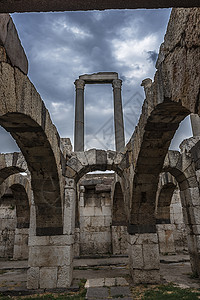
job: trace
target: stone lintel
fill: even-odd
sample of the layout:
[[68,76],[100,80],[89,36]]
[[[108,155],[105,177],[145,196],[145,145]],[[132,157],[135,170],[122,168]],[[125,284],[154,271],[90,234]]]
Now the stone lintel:
[[12,13],[13,12],[26,12],[59,11],[95,10],[116,9],[125,9],[148,8],[160,8],[183,7],[199,7],[199,0],[163,0],[157,1],[159,0],[134,0],[136,1],[128,0],[117,0],[119,1],[109,0],[94,1],[88,0],[75,0],[77,1],[71,0],[66,1],[60,0],[42,0],[44,1],[36,0],[2,0],[0,3],[0,13],[8,12]]
[[127,229],[128,233],[131,235],[139,233],[139,234],[148,233],[155,233],[157,232],[156,227],[156,225],[154,224],[128,224]]
[[88,74],[87,74],[79,76],[79,79],[84,80],[86,84],[112,84],[113,80],[117,80],[118,78],[118,73],[114,72],[98,72],[100,73]]

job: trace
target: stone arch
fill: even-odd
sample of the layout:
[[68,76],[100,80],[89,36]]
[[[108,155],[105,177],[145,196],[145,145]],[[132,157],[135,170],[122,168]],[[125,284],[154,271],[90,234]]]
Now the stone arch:
[[155,213],[156,219],[156,223],[159,245],[160,253],[164,254],[169,253],[173,253],[182,251],[187,248],[186,234],[185,225],[183,219],[182,206],[180,196],[180,191],[177,182],[173,176],[169,173],[165,172],[160,174],[158,189],[156,197],[156,208]]
[[156,223],[159,224],[170,224],[170,207],[171,201],[174,191],[177,187],[177,183],[173,177],[168,173],[163,173],[160,175],[160,179],[159,181],[160,185],[158,188],[156,199]]
[[16,220],[15,228],[12,227],[12,231],[14,231],[13,248],[13,259],[28,259],[28,238],[31,231],[35,230],[33,223],[35,226],[35,220],[33,220],[33,216],[34,215],[30,216],[31,206],[34,206],[33,200],[33,196],[31,186],[29,179],[25,176],[18,174],[14,174],[16,175],[12,175],[8,178],[2,183],[0,193],[1,199],[4,199],[4,195],[6,195],[6,199],[8,199],[10,203],[10,209],[14,209],[13,216]]
[[26,162],[22,154],[20,153],[14,152],[16,153],[12,153],[0,154],[0,185],[2,184],[5,179],[14,174],[20,173],[21,172],[25,172],[29,173]]
[[183,211],[183,216],[187,231],[188,249],[189,250],[191,266],[194,273],[200,274],[200,265],[199,254],[200,250],[198,244],[199,231],[198,230],[199,221],[200,203],[200,199],[199,186],[196,175],[194,163],[188,150],[187,145],[188,141],[187,140],[183,142],[181,149],[182,153],[181,154],[177,151],[169,151],[167,155],[165,160],[163,169],[173,175],[178,183],[180,190],[181,200]]
[[110,151],[92,149],[84,152],[79,152],[73,153],[72,157],[67,161],[66,166],[66,174],[65,172],[66,177],[74,179],[76,183],[83,176],[89,172],[95,171],[97,170],[101,171],[112,170],[116,172],[119,176],[123,176],[123,171],[127,163],[126,160],[126,155],[120,152]]
[[63,183],[61,162],[63,158],[60,149],[60,142],[58,133],[51,121],[50,116],[44,104],[36,90],[26,75],[17,68],[14,68],[10,65],[6,63],[1,63],[1,69],[0,82],[1,86],[0,93],[0,125],[4,127],[13,137],[21,150],[24,156],[31,174],[31,179],[35,202],[37,209],[37,235],[49,235],[62,234],[62,211],[61,204],[63,197]]
[[143,108],[143,113],[140,119],[139,124],[134,133],[133,138],[136,150],[133,149],[133,160],[136,161],[135,172],[133,180],[133,191],[131,207],[130,223],[135,225],[129,227],[131,232],[135,232],[133,231],[145,232],[146,229],[151,232],[156,232],[155,223],[155,217],[154,213],[155,209],[155,201],[159,176],[162,170],[163,163],[171,141],[180,123],[189,113],[188,109],[187,109],[179,103],[173,102],[168,99],[163,100],[163,103],[155,105],[155,108],[148,107],[148,103],[149,99],[147,98],[144,103]]

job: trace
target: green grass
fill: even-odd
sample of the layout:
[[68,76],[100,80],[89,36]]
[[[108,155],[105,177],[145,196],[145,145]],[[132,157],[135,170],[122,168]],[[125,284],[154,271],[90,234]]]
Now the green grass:
[[174,300],[199,300],[200,298],[200,291],[189,289],[182,289],[171,284],[167,285],[165,285],[154,287],[156,288],[148,289],[148,290],[144,292],[143,296],[140,298],[143,300],[163,300],[167,299]]
[[84,286],[85,286],[86,279],[81,279],[79,283],[79,291],[75,293],[69,292],[71,293],[55,294],[44,294],[40,295],[24,296],[4,296],[0,294],[0,300],[12,300],[10,299],[19,300],[17,299],[26,300],[85,300],[86,293],[87,291]]

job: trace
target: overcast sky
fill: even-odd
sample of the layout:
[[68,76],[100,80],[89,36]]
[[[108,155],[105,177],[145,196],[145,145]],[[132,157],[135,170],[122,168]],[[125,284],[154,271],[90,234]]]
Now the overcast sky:
[[[74,82],[80,75],[106,71],[117,72],[123,81],[122,96],[123,100],[126,142],[128,141],[138,120],[144,96],[143,90],[140,86],[142,80],[149,77],[153,79],[155,71],[155,63],[159,47],[163,40],[170,13],[169,9],[161,10],[118,10],[81,12],[13,14],[12,17],[14,21],[27,56],[29,61],[29,77],[40,94],[50,112],[53,121],[62,137],[70,137],[73,144],[74,120],[74,105],[75,93]],[[85,89],[85,145],[86,149],[95,147],[105,149],[114,149],[113,114],[113,98],[111,85],[87,85]],[[176,150],[182,140],[192,134],[188,118],[182,125],[172,146]],[[1,152],[11,152],[17,149],[15,143],[3,129],[1,129]]]

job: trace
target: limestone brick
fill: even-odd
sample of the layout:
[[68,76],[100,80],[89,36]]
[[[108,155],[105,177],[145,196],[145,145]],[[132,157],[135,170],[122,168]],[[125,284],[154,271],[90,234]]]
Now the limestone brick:
[[52,289],[57,287],[57,268],[49,267],[44,267],[40,268],[40,288],[47,288]]
[[58,271],[57,271],[58,273],[57,288],[65,288],[70,287],[73,277],[73,265],[67,266],[69,265],[64,265],[66,266],[58,267]]
[[37,289],[39,288],[39,284],[40,272],[39,267],[30,267],[27,272],[27,288],[30,289]]

